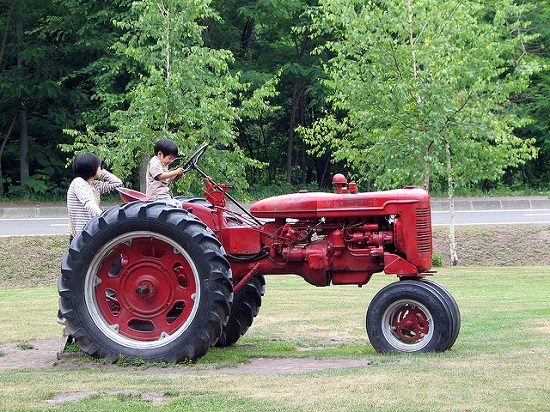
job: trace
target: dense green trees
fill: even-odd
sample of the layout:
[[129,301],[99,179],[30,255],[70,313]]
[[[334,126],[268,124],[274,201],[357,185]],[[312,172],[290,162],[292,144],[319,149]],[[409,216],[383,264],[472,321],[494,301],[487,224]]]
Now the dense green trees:
[[57,81],[75,71],[74,60],[68,59],[67,50],[62,43],[52,44],[52,39],[37,31],[37,21],[57,11],[55,6],[50,2],[20,1],[0,2],[0,24],[3,39],[0,52],[0,148],[1,156],[0,193],[23,194],[29,190],[38,193],[52,192],[56,188],[51,185],[52,176],[64,174],[65,162],[58,147],[59,143],[68,141],[68,137],[62,134],[62,125],[78,123],[85,91],[69,88]]
[[[234,126],[240,118],[246,117],[242,106],[253,107],[255,96],[245,96],[247,87],[239,81],[239,75],[229,72],[229,65],[233,63],[232,55],[228,51],[205,47],[202,35],[203,29],[197,22],[216,17],[208,1],[166,0],[162,2],[146,1],[132,3],[127,12],[114,17],[114,25],[124,34],[112,45],[113,55],[133,68],[131,81],[123,92],[114,94],[108,90],[98,90],[96,94],[102,113],[109,114],[98,123],[88,125],[84,134],[76,129],[69,132],[76,137],[76,144],[63,146],[66,151],[94,149],[101,158],[110,159],[114,172],[123,178],[128,178],[133,170],[143,170],[142,164],[153,154],[152,149],[155,141],[162,138],[169,138],[177,142],[183,153],[189,153],[205,141],[216,144],[209,154],[209,160],[218,166],[213,170],[213,175],[222,174],[246,188],[245,166],[252,166],[254,162],[246,158],[237,144],[237,137]],[[178,183],[187,189],[192,180],[185,180]],[[109,71],[111,66],[105,65],[104,71]]]
[[520,17],[526,10],[503,0],[491,7],[470,1],[401,0],[385,1],[382,6],[375,2],[329,0],[322,2],[315,19],[316,31],[333,33],[333,38],[322,47],[329,50],[331,57],[326,64],[331,112],[317,120],[315,127],[308,133],[312,142],[321,148],[333,147],[335,159],[346,161],[354,171],[360,183],[367,182],[378,188],[388,188],[412,183],[427,188],[434,184],[446,187],[450,178],[452,183],[465,186],[499,178],[504,169],[530,159],[536,153],[529,140],[521,140],[514,135],[513,129],[525,123],[516,113],[512,98],[527,89],[529,76],[539,71],[540,66],[536,60],[521,54],[522,42],[530,41]]
[[548,68],[550,61],[550,0],[537,1],[535,6],[524,17],[532,22],[530,33],[539,35],[536,41],[526,44],[526,52],[539,57],[546,67],[545,71],[532,75],[530,87],[520,96],[522,115],[532,120],[529,124],[516,130],[516,134],[524,139],[532,138],[536,139],[539,152],[536,158],[522,166],[517,170],[509,170],[504,179],[506,185],[516,188],[525,185],[533,187],[548,188],[550,180],[550,133],[550,72]]
[[[281,0],[277,1],[162,0],[89,2],[81,0],[0,0],[0,174],[0,191],[4,196],[47,193],[62,196],[71,173],[64,166],[76,151],[93,149],[132,186],[138,189],[140,165],[160,136],[174,138],[186,154],[205,141],[212,143],[205,169],[219,180],[230,180],[241,188],[285,183],[327,186],[336,169],[354,175],[361,183],[361,189],[409,184],[428,184],[439,193],[456,184],[459,190],[504,186],[548,189],[550,173],[550,147],[548,107],[548,72],[539,70],[548,59],[548,0],[526,7],[523,1],[463,2],[434,0],[350,1]],[[181,190],[195,190],[193,180],[183,180]],[[538,157],[529,159],[538,150]]]
[[317,120],[314,127],[304,132],[319,151],[332,146],[334,157],[350,165],[359,182],[385,189],[412,183],[427,189],[436,184],[447,189],[452,206],[454,186],[468,187],[485,180],[494,181],[502,176],[504,169],[521,164],[535,156],[534,139],[523,140],[514,135],[514,129],[525,124],[511,98],[526,90],[531,75],[540,71],[538,60],[523,52],[525,44],[534,38],[526,32],[529,25],[521,17],[528,9],[503,0],[491,5],[462,0],[441,2],[434,0],[389,0],[382,3],[344,0],[326,0],[314,13],[314,27],[317,32],[332,34],[332,39],[320,47],[328,50],[331,57],[326,63],[329,113]]

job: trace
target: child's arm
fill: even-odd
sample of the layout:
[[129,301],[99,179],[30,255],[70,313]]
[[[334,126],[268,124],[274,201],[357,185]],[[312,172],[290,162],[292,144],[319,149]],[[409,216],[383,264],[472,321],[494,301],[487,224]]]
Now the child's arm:
[[76,179],[74,183],[73,188],[75,195],[79,202],[81,203],[85,210],[89,212],[91,216],[96,216],[101,215],[102,211],[97,202],[96,198],[90,190],[89,185],[85,181],[80,179]]
[[101,169],[100,177],[105,181],[96,181],[94,182],[100,194],[102,194],[114,189],[114,188],[122,186],[122,181],[118,177],[104,169]]
[[178,168],[173,170],[172,171],[164,172],[156,176],[155,175],[155,180],[162,180],[173,179],[178,176],[183,176],[184,172],[182,168]]

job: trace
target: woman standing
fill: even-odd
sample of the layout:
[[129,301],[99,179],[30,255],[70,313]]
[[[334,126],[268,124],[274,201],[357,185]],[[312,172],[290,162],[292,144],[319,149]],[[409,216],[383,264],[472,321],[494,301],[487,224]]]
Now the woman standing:
[[69,187],[67,194],[67,204],[69,219],[69,226],[68,231],[71,237],[71,239],[81,232],[84,227],[92,218],[101,214],[100,201],[100,195],[122,185],[122,181],[118,177],[104,169],[101,169],[101,162],[98,156],[93,153],[84,153],[77,156],[72,166],[75,177]]

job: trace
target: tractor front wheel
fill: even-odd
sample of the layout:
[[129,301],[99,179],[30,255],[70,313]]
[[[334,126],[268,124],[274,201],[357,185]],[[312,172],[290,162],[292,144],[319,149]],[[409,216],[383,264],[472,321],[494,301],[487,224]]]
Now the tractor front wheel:
[[450,341],[449,339],[448,347],[444,350],[450,349],[454,344],[458,336],[460,330],[461,322],[461,317],[460,313],[459,308],[454,298],[449,291],[448,291],[441,285],[429,279],[424,278],[420,280],[425,283],[430,285],[433,288],[437,290],[446,301],[446,303],[450,310],[453,321],[453,331]]
[[371,302],[367,311],[366,322],[367,334],[372,345],[378,352],[428,352],[433,351],[440,352],[449,349],[457,335],[457,321],[455,312],[446,296],[444,297],[438,289],[429,283],[416,280],[404,280],[387,285],[377,293]]
[[193,361],[206,354],[210,346],[216,343],[228,318],[233,295],[230,268],[221,245],[210,230],[200,221],[184,210],[167,206],[161,202],[134,202],[112,208],[89,223],[81,234],[74,239],[64,258],[58,284],[61,314],[66,318],[67,330],[75,339],[82,350],[92,356],[113,359],[140,359],[152,362],[177,362],[185,359]]

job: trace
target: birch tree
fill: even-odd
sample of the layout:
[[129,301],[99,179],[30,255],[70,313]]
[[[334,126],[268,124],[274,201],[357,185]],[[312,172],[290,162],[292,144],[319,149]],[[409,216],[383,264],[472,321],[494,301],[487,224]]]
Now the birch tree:
[[[528,86],[529,76],[539,69],[537,62],[529,56],[518,52],[529,38],[524,30],[526,23],[521,18],[526,6],[517,6],[509,0],[482,3],[472,1],[398,0],[375,1],[322,0],[314,15],[314,30],[319,35],[331,34],[332,38],[324,47],[334,56],[325,62],[326,84],[332,90],[326,106],[326,115],[304,134],[320,153],[327,147],[334,148],[334,159],[348,163],[358,182],[381,189],[413,184],[429,189],[434,185],[447,188],[452,208],[454,187],[467,187],[484,179],[497,180],[506,167],[516,165],[536,155],[531,140],[523,140],[514,135],[514,128],[524,124],[525,120],[516,116],[513,98]],[[459,263],[455,251],[451,250],[453,264]]]

